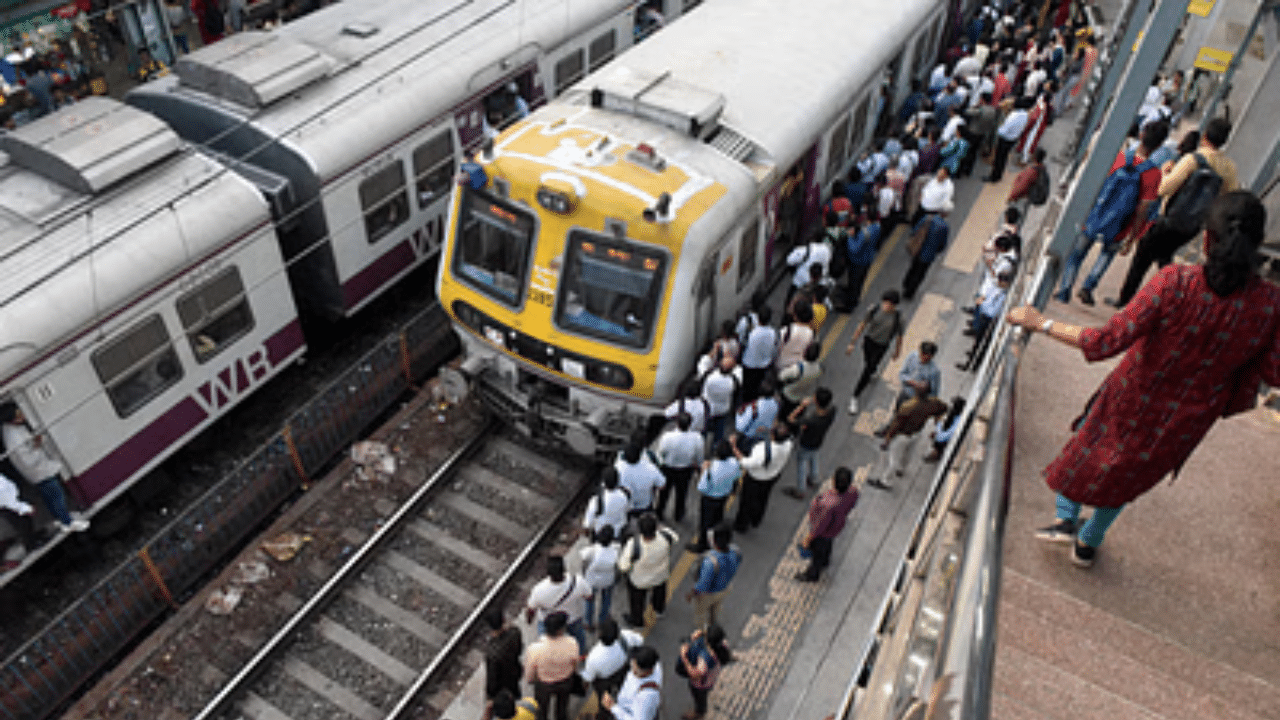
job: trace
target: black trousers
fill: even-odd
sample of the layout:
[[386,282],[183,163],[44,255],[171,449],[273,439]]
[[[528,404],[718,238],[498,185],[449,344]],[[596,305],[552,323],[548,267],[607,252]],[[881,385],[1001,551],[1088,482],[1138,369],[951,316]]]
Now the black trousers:
[[1008,157],[1012,148],[1016,144],[1016,140],[1007,140],[998,136],[996,145],[990,174],[988,178],[991,182],[997,182],[1002,178],[1007,162]]
[[1172,229],[1161,218],[1153,224],[1138,242],[1118,298],[1118,304],[1122,306],[1128,303],[1141,287],[1145,274],[1153,263],[1162,268],[1171,263],[1173,256],[1185,243],[1194,238],[1197,233],[1189,234]]
[[735,530],[742,531],[760,526],[765,514],[772,489],[780,477],[776,476],[766,480],[759,480],[749,477],[744,477],[742,485],[742,493],[739,510],[735,519]]
[[920,285],[923,281],[930,267],[931,261],[922,261],[917,257],[913,257],[909,268],[903,280],[903,285],[902,298],[909,301],[913,299]]
[[656,515],[660,520],[665,515],[667,504],[674,491],[675,497],[673,518],[677,523],[684,519],[686,512],[686,501],[688,486],[696,468],[678,468],[663,466],[662,471],[666,479],[666,485],[660,490],[656,506]]
[[702,689],[694,687],[691,680],[689,683],[689,689],[694,702],[694,712],[699,715],[705,715],[707,708],[707,703],[710,689]]
[[853,392],[853,397],[858,397],[869,383],[873,375],[878,371],[880,363],[888,349],[888,344],[882,344],[864,336],[863,344],[864,364],[862,372]]
[[809,548],[811,555],[809,564],[805,572],[805,576],[814,580],[818,579],[823,571],[829,564],[834,542],[833,538],[816,537],[810,543]]
[[556,706],[555,720],[568,720],[569,712],[568,703],[569,703],[572,684],[570,677],[564,680],[551,683],[546,683],[539,681],[534,682],[534,696],[538,706],[539,720],[545,720],[549,715],[550,702],[554,697]]
[[863,289],[870,265],[861,265],[851,264],[847,272],[847,281],[842,287],[841,295],[838,299],[838,303],[841,308],[855,309],[861,300]]
[[662,614],[665,610],[667,595],[667,585],[665,581],[650,588],[637,588],[628,578],[627,585],[629,598],[630,614],[628,621],[633,625],[638,626],[643,625],[646,596],[648,596],[649,603],[656,614]]
[[699,527],[697,536],[694,541],[698,552],[704,552],[708,547],[707,532],[723,521],[728,497],[710,497],[705,495],[700,497],[699,520]]
[[761,384],[771,369],[772,368],[768,366],[761,368],[752,368],[743,366],[742,392],[741,402],[745,404],[754,400],[759,396],[759,389]]

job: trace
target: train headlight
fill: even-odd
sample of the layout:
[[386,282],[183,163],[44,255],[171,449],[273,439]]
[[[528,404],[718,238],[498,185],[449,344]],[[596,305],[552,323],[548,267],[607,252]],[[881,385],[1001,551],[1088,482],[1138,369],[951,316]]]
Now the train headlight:
[[626,367],[610,363],[598,362],[590,362],[587,367],[587,380],[605,386],[622,390],[628,390],[634,385],[634,379],[630,371]]
[[565,173],[557,172],[550,172],[542,175],[536,194],[537,203],[549,212],[560,215],[568,215],[574,212],[578,203],[586,195],[586,186],[579,178]]

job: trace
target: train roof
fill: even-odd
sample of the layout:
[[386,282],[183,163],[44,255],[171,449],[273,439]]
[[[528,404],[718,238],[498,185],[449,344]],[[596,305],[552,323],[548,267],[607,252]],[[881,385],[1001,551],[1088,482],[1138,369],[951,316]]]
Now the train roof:
[[698,132],[707,133],[717,124],[731,130],[736,145],[755,144],[741,149],[742,154],[770,160],[784,169],[801,156],[819,130],[828,127],[850,97],[877,77],[903,43],[942,4],[937,0],[793,0],[784,4],[773,0],[734,0],[730,2],[708,2],[584,80],[578,87],[597,90],[609,97],[636,96],[649,102],[649,114],[683,115],[699,123]]
[[66,338],[84,329],[259,224],[270,221],[265,203],[253,186],[205,156],[185,146],[171,129],[149,114],[107,98],[89,98],[0,137],[0,278],[0,382]]
[[460,99],[479,93],[515,67],[570,39],[580,30],[628,8],[631,0],[452,0],[448,2],[405,2],[401,0],[370,0],[336,4],[269,32],[242,32],[179,59],[171,76],[143,85],[133,93],[186,93],[195,108],[207,103],[255,125],[265,136],[282,138],[308,159],[319,176],[327,179],[353,166],[431,119],[451,110]]

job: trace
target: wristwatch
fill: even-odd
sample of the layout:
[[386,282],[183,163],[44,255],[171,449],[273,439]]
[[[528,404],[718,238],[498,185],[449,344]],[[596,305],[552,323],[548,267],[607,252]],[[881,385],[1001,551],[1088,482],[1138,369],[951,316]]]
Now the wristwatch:
[[1053,326],[1054,321],[1050,319],[1046,319],[1041,325],[1040,330],[1044,333],[1048,334]]

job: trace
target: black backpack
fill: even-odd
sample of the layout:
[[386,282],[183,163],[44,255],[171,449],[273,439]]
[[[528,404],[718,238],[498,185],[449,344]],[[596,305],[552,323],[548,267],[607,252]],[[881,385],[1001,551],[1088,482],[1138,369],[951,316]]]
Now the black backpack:
[[844,241],[847,231],[838,233],[834,238],[830,233],[824,235],[824,239],[831,247],[831,258],[828,268],[828,276],[835,280],[841,279],[847,271],[849,263]]
[[1198,166],[1170,199],[1166,207],[1164,221],[1166,225],[1177,232],[1187,235],[1193,235],[1201,229],[1210,204],[1218,195],[1224,180],[1207,162],[1200,152],[1195,152],[1194,157]]
[[1029,189],[1027,195],[1030,204],[1036,206],[1041,206],[1046,203],[1050,195],[1051,190],[1047,167],[1041,165],[1038,170],[1036,178]]

